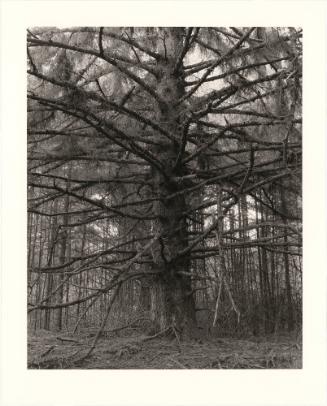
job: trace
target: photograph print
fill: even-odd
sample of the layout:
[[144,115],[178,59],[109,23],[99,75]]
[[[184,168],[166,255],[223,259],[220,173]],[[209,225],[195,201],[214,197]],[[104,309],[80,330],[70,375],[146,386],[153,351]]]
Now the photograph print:
[[27,138],[28,262],[27,267],[28,369],[302,369],[302,28],[297,27],[31,27],[27,31]]

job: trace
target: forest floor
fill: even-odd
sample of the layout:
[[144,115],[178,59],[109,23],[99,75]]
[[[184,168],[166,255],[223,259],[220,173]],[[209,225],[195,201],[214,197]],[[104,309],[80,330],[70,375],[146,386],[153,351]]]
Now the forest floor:
[[93,352],[86,358],[82,360],[95,339],[90,333],[68,334],[60,334],[42,330],[29,333],[28,346],[28,368],[33,369],[298,369],[302,368],[302,347],[301,336],[294,334],[284,334],[258,337],[240,338],[219,338],[215,337],[181,342],[175,338],[156,336],[148,336],[135,331],[119,334],[110,334],[99,339]]

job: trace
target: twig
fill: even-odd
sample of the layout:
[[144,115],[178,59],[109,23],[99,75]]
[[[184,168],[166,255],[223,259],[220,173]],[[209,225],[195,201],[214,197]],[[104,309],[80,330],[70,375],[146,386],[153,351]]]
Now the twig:
[[239,188],[238,195],[240,195],[243,193],[244,187],[249,179],[250,176],[254,165],[254,150],[252,145],[251,143],[250,150],[250,154],[249,165],[247,169],[247,171],[243,180]]
[[173,331],[177,341],[179,349],[179,352],[181,352],[181,345],[179,336],[177,331],[175,327],[173,325],[172,327],[172,331]]
[[183,369],[188,369],[188,367],[184,365],[180,362],[177,360],[173,358],[168,356],[167,358],[179,366]]
[[34,72],[37,72],[37,69],[35,64],[30,54],[29,48],[27,46],[27,53],[29,60]]
[[180,72],[179,71],[180,67],[182,66],[183,60],[185,56],[189,50],[191,45],[191,42],[190,42],[193,29],[191,26],[190,28],[188,28],[186,36],[183,47],[181,51],[177,61],[174,68],[174,73]]
[[49,354],[49,353],[57,346],[53,345],[44,352],[40,355],[40,358],[42,358]]
[[225,54],[212,63],[208,68],[196,85],[179,100],[178,103],[179,104],[183,102],[194,94],[198,89],[205,81],[209,75],[213,72],[216,67],[222,63],[225,59],[231,55],[239,48],[240,48],[244,41],[246,41],[253,31],[254,31],[255,27],[252,27],[247,31],[231,49]]
[[100,27],[99,33],[99,37],[98,41],[99,49],[100,56],[102,57],[104,56],[103,43],[103,27]]
[[67,338],[57,337],[56,338],[56,339],[61,341],[64,342],[71,342],[80,344],[80,342],[76,340]]

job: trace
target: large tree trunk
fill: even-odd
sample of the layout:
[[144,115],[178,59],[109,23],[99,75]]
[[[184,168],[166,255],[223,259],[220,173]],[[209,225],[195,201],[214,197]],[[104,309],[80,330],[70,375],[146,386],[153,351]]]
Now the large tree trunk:
[[183,255],[178,254],[188,246],[187,239],[187,226],[185,216],[186,206],[183,194],[168,201],[162,198],[177,191],[169,187],[162,181],[162,177],[158,174],[157,184],[159,195],[162,199],[157,202],[156,207],[157,220],[155,226],[156,231],[160,234],[158,242],[153,249],[153,255],[154,267],[156,271],[160,272],[159,276],[153,279],[151,290],[151,307],[150,309],[151,317],[156,323],[160,331],[173,325],[181,335],[186,336],[190,335],[195,325],[195,308],[190,277],[189,273],[190,269],[190,261],[189,254]]
[[151,318],[155,321],[157,330],[162,331],[171,327],[175,328],[178,334],[184,338],[192,337],[195,329],[195,321],[194,302],[189,290],[189,282],[182,277],[169,277],[167,278],[156,278],[152,286],[151,293]]
[[[159,136],[157,145],[153,148],[153,152],[160,161],[163,169],[153,167],[153,187],[158,200],[154,205],[154,210],[156,217],[153,230],[161,236],[153,250],[153,261],[155,270],[160,272],[159,276],[153,279],[151,290],[151,306],[150,313],[152,318],[156,323],[159,330],[173,326],[179,334],[186,337],[190,335],[195,325],[195,308],[190,277],[188,274],[190,270],[190,261],[189,254],[179,255],[188,245],[188,233],[185,213],[187,208],[185,197],[181,192],[184,184],[175,180],[185,174],[185,168],[180,162],[179,156],[185,151],[176,142],[164,136]],[[158,92],[165,103],[158,102],[158,122],[179,140],[183,140],[183,120],[182,107],[178,107],[176,102],[183,96],[184,92],[181,77],[181,72],[175,67],[182,48],[182,29],[177,28],[167,30],[165,53],[165,59],[157,63],[161,76],[158,83]],[[175,196],[167,200],[169,195]]]

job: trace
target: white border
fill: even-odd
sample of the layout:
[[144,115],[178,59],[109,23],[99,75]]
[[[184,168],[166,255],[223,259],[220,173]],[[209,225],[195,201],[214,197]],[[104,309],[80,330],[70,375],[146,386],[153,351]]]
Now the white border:
[[[0,404],[5,406],[66,405],[198,405],[326,405],[326,270],[325,137],[325,42],[326,5],[324,1],[291,1],[287,2],[249,1],[136,1],[56,1],[17,1],[2,2],[1,12],[1,92],[2,190],[1,317],[1,349]],[[30,26],[70,26],[74,25],[105,26],[183,25],[240,26],[302,26],[304,30],[304,318],[304,366],[303,370],[223,371],[144,371],[26,370],[26,179],[26,78],[25,29]]]

